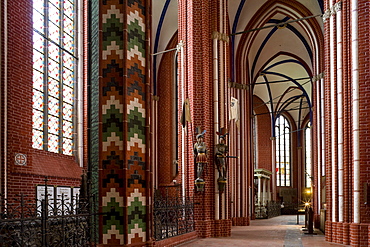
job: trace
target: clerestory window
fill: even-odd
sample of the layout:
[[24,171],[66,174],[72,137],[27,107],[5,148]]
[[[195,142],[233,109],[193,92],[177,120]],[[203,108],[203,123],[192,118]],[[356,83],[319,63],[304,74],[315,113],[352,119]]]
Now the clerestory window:
[[77,62],[76,51],[76,0],[33,0],[33,136],[32,143],[34,148],[67,155],[72,155],[74,147],[74,131],[75,91]]
[[312,171],[311,156],[311,134],[310,123],[308,123],[305,128],[304,130],[305,148],[305,186],[306,188],[310,188],[311,186],[311,175]]
[[290,132],[291,134],[291,129],[290,125],[288,121],[284,116],[280,115],[276,120],[275,124],[276,144],[276,176],[277,186],[291,186],[291,137]]

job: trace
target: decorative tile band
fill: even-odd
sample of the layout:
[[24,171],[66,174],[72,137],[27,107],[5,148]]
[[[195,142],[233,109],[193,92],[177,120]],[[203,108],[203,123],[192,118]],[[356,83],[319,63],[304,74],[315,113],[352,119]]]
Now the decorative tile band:
[[131,244],[133,239],[137,238],[138,237],[142,239],[142,243],[146,241],[146,224],[145,220],[146,214],[146,198],[141,195],[143,194],[140,193],[138,188],[135,188],[134,191],[128,199],[128,214],[129,224],[128,226],[130,230],[128,236],[128,244]]
[[100,23],[101,27],[100,46],[100,64],[99,99],[100,115],[99,138],[100,142],[99,189],[101,200],[101,212],[105,213],[101,218],[100,226],[101,232],[101,240],[104,245],[116,245],[145,243],[147,239],[146,204],[146,179],[145,175],[146,167],[146,135],[145,130],[146,126],[145,91],[146,75],[146,41],[145,10],[144,1],[136,0],[123,1],[119,0],[101,0],[100,5]]
[[124,24],[124,16],[123,11],[125,6],[118,0],[109,1],[103,0],[100,5],[102,34],[100,47],[101,55],[100,65],[102,77],[100,81],[100,94],[101,124],[100,130],[101,150],[100,157],[101,161],[100,178],[100,195],[102,204],[101,209],[104,214],[100,223],[101,229],[102,242],[106,245],[115,244],[124,244],[124,239],[126,224],[124,208],[125,191],[124,174],[123,176],[124,162],[124,102],[123,88],[124,74],[123,60],[124,42],[123,38]]
[[146,241],[146,180],[145,174],[146,166],[145,156],[146,150],[146,144],[145,127],[146,121],[145,98],[145,85],[146,47],[145,41],[146,37],[145,16],[145,7],[141,1],[137,0],[129,0],[127,10],[127,68],[127,80],[126,84],[127,88],[127,96],[126,100],[127,110],[127,152],[128,172],[127,176],[128,182],[127,201],[128,213],[128,244],[137,243]]

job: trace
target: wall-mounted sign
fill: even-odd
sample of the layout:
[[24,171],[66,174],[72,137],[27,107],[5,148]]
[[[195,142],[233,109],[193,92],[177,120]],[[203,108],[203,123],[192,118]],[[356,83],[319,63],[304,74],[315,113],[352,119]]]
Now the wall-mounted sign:
[[45,187],[45,185],[36,185],[36,196],[38,209],[41,210],[41,200],[45,199],[45,195],[47,192],[48,203],[47,201],[48,207],[48,215],[59,215],[63,212],[65,214],[69,214],[75,211],[78,202],[79,192],[79,188],[63,186],[49,186]]

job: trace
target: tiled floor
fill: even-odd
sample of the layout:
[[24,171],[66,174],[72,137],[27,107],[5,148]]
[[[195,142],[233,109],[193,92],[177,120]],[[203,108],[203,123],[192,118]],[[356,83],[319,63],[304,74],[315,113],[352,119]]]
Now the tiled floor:
[[337,246],[345,246],[343,245],[326,242],[323,233],[315,228],[314,232],[316,235],[306,234],[307,231],[303,231],[304,223],[304,216],[300,214],[299,221],[300,224],[297,224],[297,216],[291,215],[285,215],[269,219],[263,219],[253,220],[250,226],[242,226],[232,227],[231,235],[230,237],[210,238],[202,238],[194,241],[179,245],[182,247],[194,247],[205,246],[209,247],[218,246],[238,246],[279,247],[314,247]]

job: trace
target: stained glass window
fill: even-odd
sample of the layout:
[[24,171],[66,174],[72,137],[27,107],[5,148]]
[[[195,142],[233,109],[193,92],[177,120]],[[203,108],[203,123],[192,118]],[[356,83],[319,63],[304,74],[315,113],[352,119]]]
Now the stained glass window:
[[76,66],[77,62],[75,45],[76,43],[76,0],[33,0],[33,140],[33,147],[37,149],[43,149],[52,152],[73,155],[74,117],[75,104],[74,100],[75,90]]
[[311,158],[311,133],[310,124],[307,124],[307,125],[304,131],[305,143],[305,187],[310,188],[311,186],[311,175],[312,171]]
[[291,146],[290,127],[289,123],[284,116],[279,116],[276,120],[275,126],[276,142],[276,170],[277,186],[291,186],[291,155],[290,156],[291,150]]

